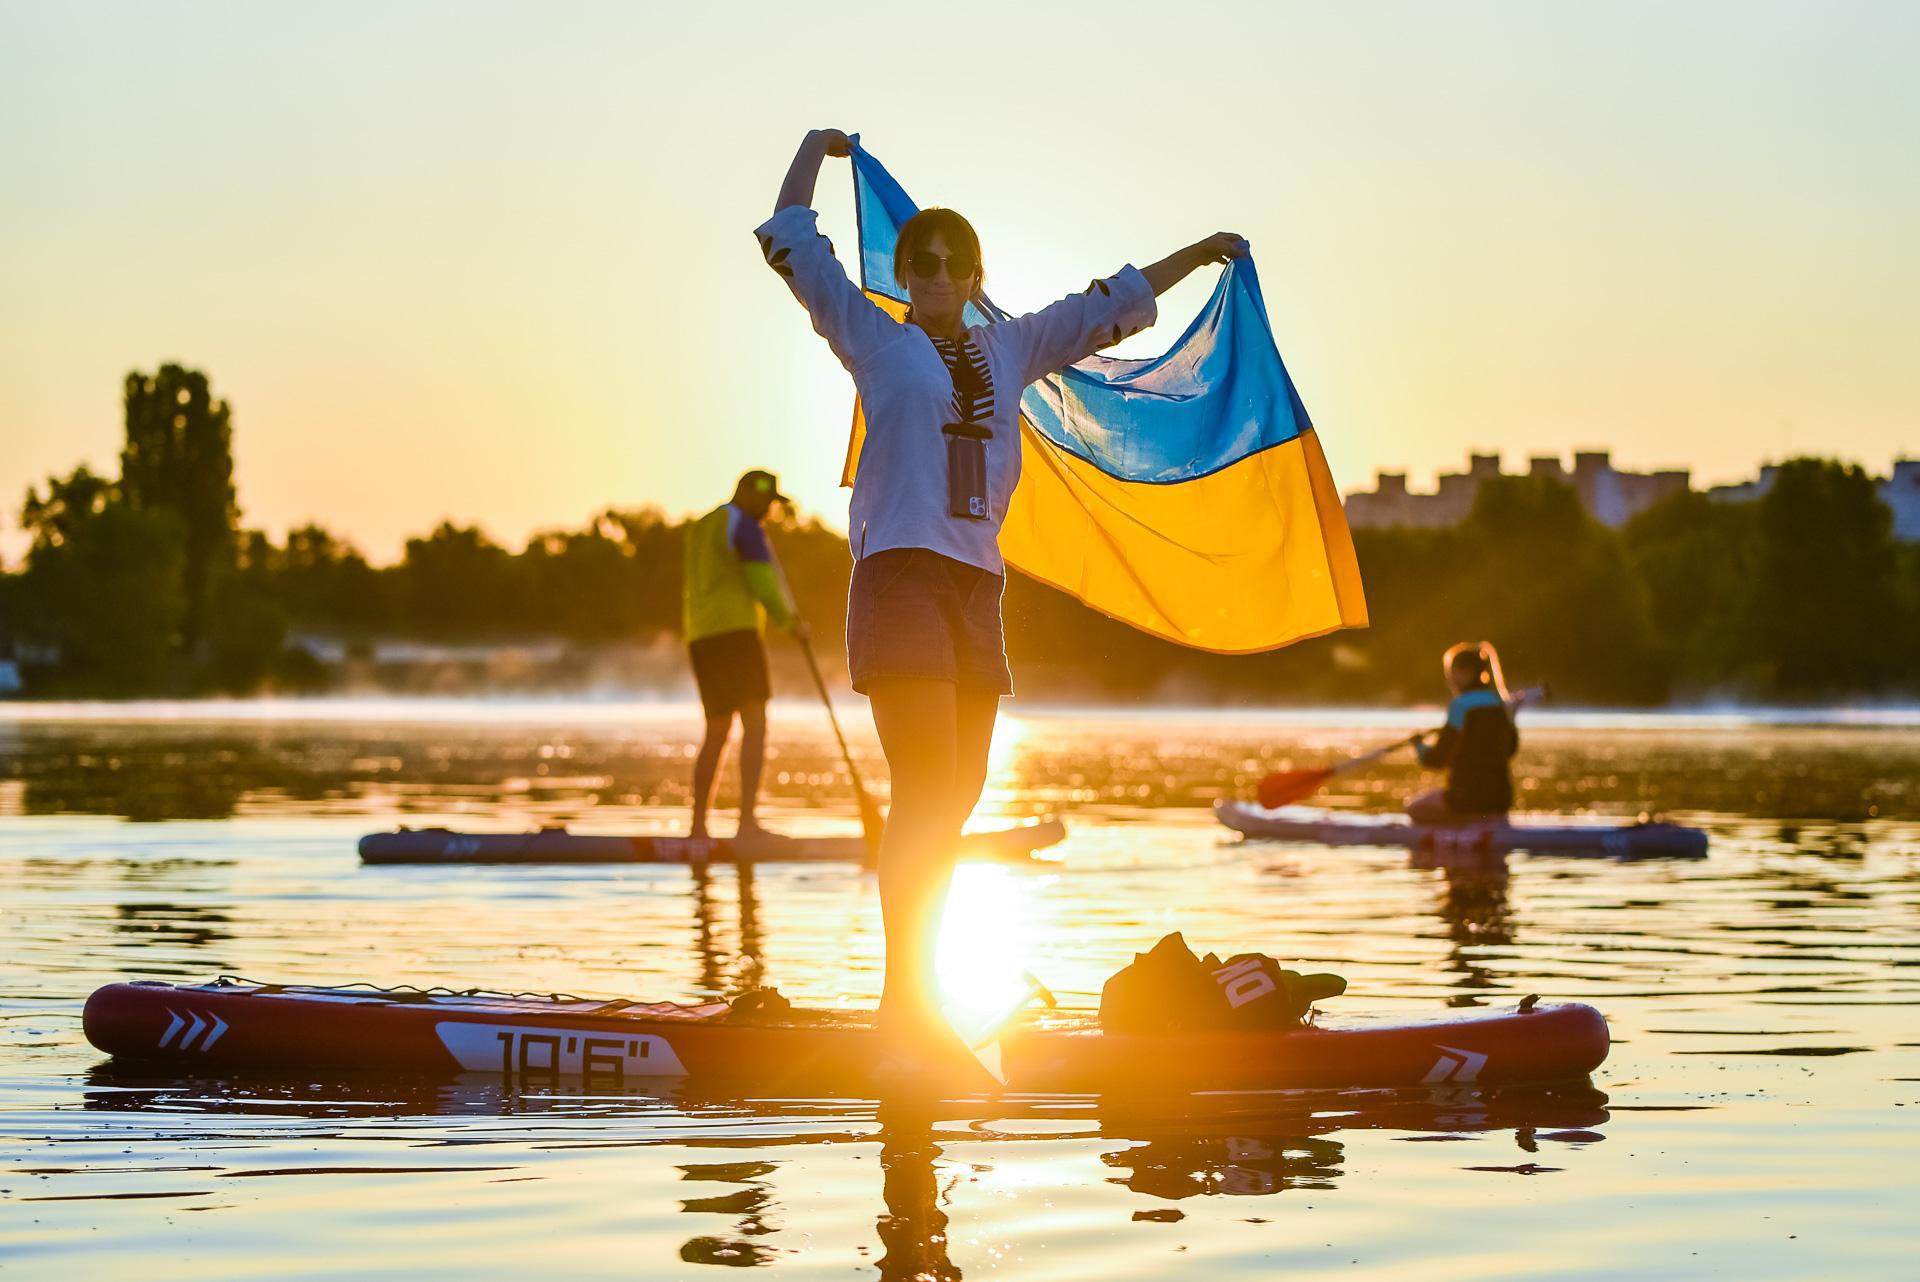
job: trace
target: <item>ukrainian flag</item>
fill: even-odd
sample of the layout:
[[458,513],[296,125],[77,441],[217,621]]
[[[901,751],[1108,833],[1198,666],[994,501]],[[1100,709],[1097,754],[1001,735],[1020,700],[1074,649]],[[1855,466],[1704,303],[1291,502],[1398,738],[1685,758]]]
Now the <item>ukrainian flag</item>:
[[[1251,653],[1368,622],[1363,589],[1344,513],[1310,419],[1278,352],[1251,259],[1229,263],[1207,305],[1166,354],[1145,361],[1091,357],[1025,390],[1021,403],[1022,473],[1001,533],[1001,553],[1013,567],[1137,628],[1189,647],[1221,653]],[[853,163],[862,285],[869,297],[899,319],[906,313],[906,292],[892,278],[892,260],[899,229],[917,209],[900,186],[856,140]],[[852,484],[864,435],[864,418],[857,402],[843,483]],[[1007,315],[982,298],[968,322],[986,325]]]

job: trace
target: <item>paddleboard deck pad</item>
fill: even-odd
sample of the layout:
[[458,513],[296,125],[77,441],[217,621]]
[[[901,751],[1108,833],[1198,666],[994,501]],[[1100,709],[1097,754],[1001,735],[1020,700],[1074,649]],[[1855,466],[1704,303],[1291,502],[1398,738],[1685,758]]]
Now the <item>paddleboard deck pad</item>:
[[1530,822],[1486,821],[1446,825],[1419,825],[1397,815],[1340,813],[1311,807],[1265,808],[1243,801],[1216,801],[1215,814],[1224,825],[1249,837],[1332,846],[1402,847],[1433,852],[1466,854],[1514,851],[1563,855],[1626,858],[1697,858],[1707,854],[1708,838],[1703,830],[1664,822],[1553,824]]
[[[543,995],[278,985],[224,977],[211,983],[178,986],[160,981],[117,982],[94,991],[84,1008],[84,1032],[93,1046],[122,1060],[212,1075],[236,1072],[370,1072],[451,1076],[478,1072],[533,1082],[563,1078],[604,1079],[610,1086],[648,1078],[678,1078],[771,1098],[804,1094],[867,1094],[884,1068],[884,1045],[865,1015],[795,1011],[767,1021],[733,1019],[725,1002],[690,1006]],[[1008,1091],[1025,1093],[1231,1092],[1302,1088],[1372,1088],[1559,1083],[1581,1080],[1605,1059],[1610,1041],[1604,1017],[1586,1004],[1529,1002],[1503,1009],[1450,1010],[1423,1018],[1335,1015],[1285,1030],[1125,1036],[1103,1034],[1091,1016],[1045,1015],[1003,1033],[998,1046]]]
[[[816,862],[866,862],[869,853],[862,836],[802,837],[771,836],[746,839],[575,833],[557,826],[526,833],[462,833],[442,828],[404,829],[367,835],[359,840],[359,855],[365,864],[520,864],[653,863],[670,864]],[[1058,818],[1047,816],[1004,828],[964,834],[957,856],[963,860],[1023,861],[1065,839],[1065,827]]]

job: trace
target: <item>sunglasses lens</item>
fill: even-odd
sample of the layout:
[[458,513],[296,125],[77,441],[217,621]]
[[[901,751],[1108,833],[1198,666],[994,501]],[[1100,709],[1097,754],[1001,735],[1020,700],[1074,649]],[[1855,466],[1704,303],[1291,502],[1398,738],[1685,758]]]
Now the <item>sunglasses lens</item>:
[[917,252],[908,256],[908,267],[917,278],[932,280],[940,274],[943,261],[947,276],[953,281],[964,282],[971,278],[977,270],[977,262],[970,255],[958,254],[942,257],[929,252]]

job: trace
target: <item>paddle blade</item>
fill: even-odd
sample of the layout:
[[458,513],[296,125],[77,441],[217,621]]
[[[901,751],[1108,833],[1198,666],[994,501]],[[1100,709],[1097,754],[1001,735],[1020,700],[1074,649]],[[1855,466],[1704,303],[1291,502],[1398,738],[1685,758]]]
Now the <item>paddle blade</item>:
[[1272,809],[1295,803],[1313,794],[1337,772],[1330,768],[1278,771],[1261,779],[1257,787],[1257,799],[1262,807]]

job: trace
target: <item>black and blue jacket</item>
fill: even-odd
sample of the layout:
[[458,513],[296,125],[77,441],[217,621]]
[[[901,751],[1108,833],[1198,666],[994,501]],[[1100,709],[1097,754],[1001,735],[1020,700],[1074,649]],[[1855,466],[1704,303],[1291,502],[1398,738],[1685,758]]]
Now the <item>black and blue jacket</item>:
[[1507,704],[1491,689],[1480,688],[1458,695],[1449,706],[1446,724],[1433,740],[1416,743],[1417,757],[1424,766],[1449,769],[1445,795],[1448,809],[1459,814],[1505,814],[1513,805],[1513,789],[1509,764],[1518,747],[1517,731]]

